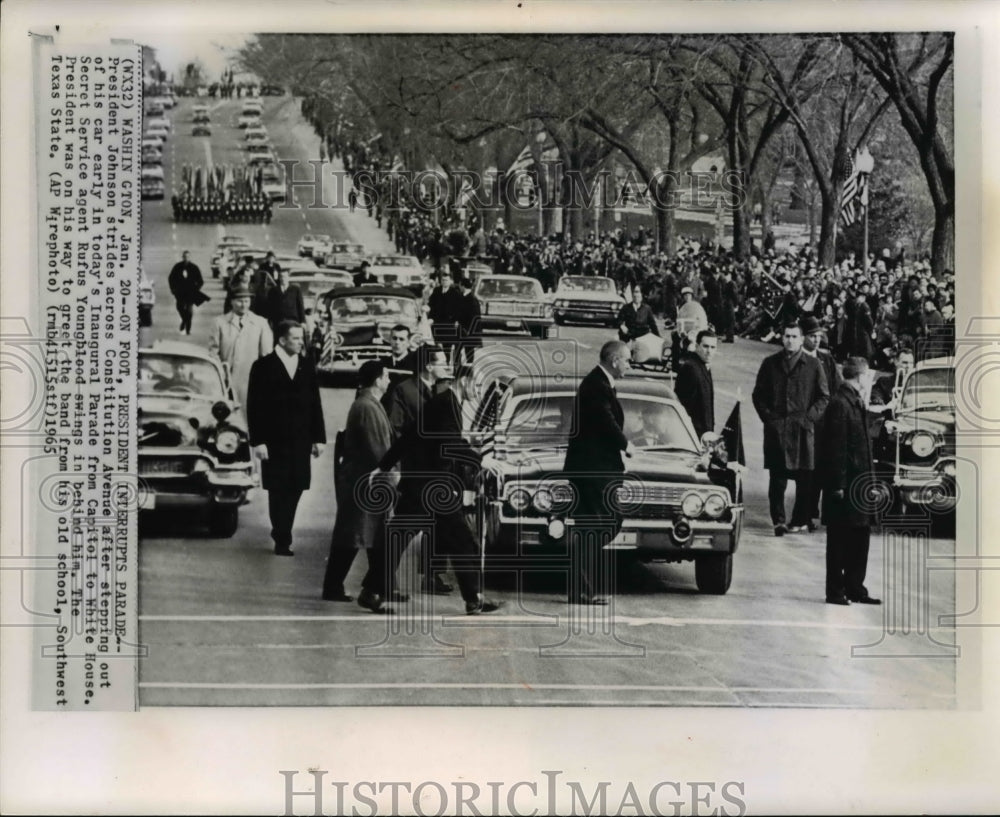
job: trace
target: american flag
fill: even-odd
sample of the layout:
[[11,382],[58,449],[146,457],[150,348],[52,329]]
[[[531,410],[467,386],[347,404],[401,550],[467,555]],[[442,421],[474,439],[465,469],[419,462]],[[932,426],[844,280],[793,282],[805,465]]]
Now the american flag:
[[846,227],[854,223],[864,215],[868,205],[868,173],[859,173],[857,161],[861,154],[860,149],[852,160],[850,160],[850,172],[842,193],[840,217],[842,225]]

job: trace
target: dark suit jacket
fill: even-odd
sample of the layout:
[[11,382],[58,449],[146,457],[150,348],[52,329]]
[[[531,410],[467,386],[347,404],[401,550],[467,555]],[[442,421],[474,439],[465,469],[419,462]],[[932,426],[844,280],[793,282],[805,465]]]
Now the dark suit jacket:
[[581,380],[575,401],[574,415],[577,419],[577,433],[570,437],[563,470],[570,473],[620,474],[624,472],[622,454],[628,442],[623,432],[624,414],[615,392],[606,375],[598,366]]
[[307,357],[300,356],[294,380],[290,378],[276,351],[254,361],[250,371],[247,401],[247,415],[250,446],[267,444],[269,458],[262,463],[262,486],[266,489],[285,487],[295,490],[307,490],[310,486],[312,444],[326,442],[325,429],[317,376],[313,365]]
[[[871,443],[868,433],[866,409],[856,390],[849,384],[843,382],[829,403],[824,419],[824,434],[820,444],[821,457],[819,463],[820,477],[823,488],[823,523],[866,526],[872,523],[871,510],[865,507],[862,486],[873,479]],[[837,490],[844,490],[844,499],[838,499],[832,494]]]
[[478,300],[472,293],[466,295],[462,294],[456,302],[457,309],[456,320],[459,325],[461,338],[467,341],[472,345],[481,345],[480,328],[481,307]]
[[398,361],[394,359],[391,353],[382,358],[382,362],[388,367],[394,370],[404,370],[411,373],[415,372],[417,361],[417,357],[416,352],[412,351],[407,353]]
[[200,303],[207,299],[202,295],[203,277],[197,265],[193,263],[181,261],[174,265],[168,277],[168,284],[171,291],[178,303]]
[[633,303],[629,303],[620,308],[617,318],[617,325],[626,324],[628,331],[627,335],[620,335],[623,340],[633,340],[650,332],[659,337],[659,333],[654,314],[648,304],[642,303],[637,311]]
[[[381,470],[388,470],[398,463],[402,464],[401,494],[422,497],[426,502],[425,510],[437,515],[461,512],[461,490],[473,490],[475,477],[480,469],[480,456],[462,436],[461,407],[453,391],[449,389],[428,399],[419,414],[419,422],[410,424],[396,440],[379,463]],[[414,463],[413,468],[407,473],[407,463]],[[438,486],[433,490],[424,491],[430,485]]]
[[679,400],[686,410],[699,438],[706,432],[714,430],[714,385],[711,373],[698,355],[688,355],[680,366],[675,383],[674,390]]
[[761,364],[752,396],[754,406],[764,425],[764,465],[766,469],[813,470],[815,461],[815,424],[822,416],[829,400],[829,392],[822,364],[801,350],[788,362],[783,351],[767,357]]
[[303,324],[305,320],[304,302],[301,291],[296,285],[290,284],[283,294],[278,286],[271,288],[266,296],[265,316],[275,329],[282,320],[293,320]]

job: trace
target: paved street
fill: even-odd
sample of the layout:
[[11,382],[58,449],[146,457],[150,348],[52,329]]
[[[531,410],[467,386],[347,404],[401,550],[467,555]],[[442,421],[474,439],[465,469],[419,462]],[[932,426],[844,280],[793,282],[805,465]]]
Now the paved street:
[[[884,552],[917,560],[953,553],[953,540],[927,539],[926,549],[873,537],[867,585],[886,605],[839,607],[824,604],[824,534],[774,537],[767,513],[767,473],[762,469],[761,426],[748,400],[758,364],[777,347],[739,339],[735,345],[722,345],[715,367],[716,417],[720,424],[741,395],[749,472],[746,484],[747,515],[730,591],[722,597],[697,593],[692,563],[631,566],[624,571],[611,608],[579,611],[567,606],[557,577],[532,577],[520,594],[502,587],[491,594],[509,601],[503,616],[465,617],[460,598],[415,595],[394,620],[375,616],[355,605],[320,601],[320,589],[335,512],[331,444],[313,465],[313,487],[304,497],[296,519],[294,560],[273,557],[263,491],[241,510],[239,531],[230,539],[211,539],[194,509],[178,505],[150,513],[141,519],[141,635],[150,652],[139,668],[141,705],[292,705],[457,704],[552,705],[561,704],[794,707],[949,708],[955,704],[955,662],[949,658],[954,631],[934,627],[940,614],[953,612],[953,573],[933,570],[926,584],[888,581]],[[223,233],[244,235],[256,246],[290,254],[302,233],[319,232],[364,243],[370,251],[393,249],[363,210],[278,208],[270,225],[173,224],[168,197],[184,163],[240,163],[242,133],[234,126],[241,100],[210,101],[213,137],[191,137],[191,99],[183,99],[169,114],[175,127],[165,150],[166,200],[143,206],[143,265],[157,287],[153,326],[144,341],[181,338],[166,276],[185,248],[202,270],[211,301],[196,312],[191,342],[205,345],[210,319],[221,313],[225,293],[210,272],[210,253]],[[266,98],[263,118],[280,159],[317,159],[319,146],[291,97]],[[579,343],[580,360],[588,369],[596,362],[598,346],[614,334],[605,329],[562,327],[559,335]],[[325,387],[322,396],[328,439],[342,426],[354,391]],[[360,556],[346,585],[356,594],[366,560]],[[412,553],[401,568],[404,580],[414,580]],[[312,191],[301,189],[302,203],[312,202]]]

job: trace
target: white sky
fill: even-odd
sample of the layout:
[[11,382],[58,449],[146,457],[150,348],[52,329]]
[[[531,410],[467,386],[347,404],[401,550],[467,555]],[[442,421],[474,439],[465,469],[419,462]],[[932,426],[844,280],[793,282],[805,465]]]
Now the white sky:
[[145,32],[133,30],[128,36],[136,42],[156,49],[158,61],[168,76],[173,73],[178,81],[182,80],[184,66],[198,58],[204,66],[210,80],[217,79],[224,68],[228,67],[231,58],[252,35],[222,31],[214,33],[189,29],[180,34],[162,30]]

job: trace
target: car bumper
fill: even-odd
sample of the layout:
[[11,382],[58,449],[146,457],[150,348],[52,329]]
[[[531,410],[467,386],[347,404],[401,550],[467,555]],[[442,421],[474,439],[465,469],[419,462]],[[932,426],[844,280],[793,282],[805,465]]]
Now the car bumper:
[[601,309],[597,306],[593,309],[569,308],[554,308],[554,315],[557,319],[582,323],[596,322],[605,324],[616,319],[617,313]]
[[480,324],[483,329],[498,329],[508,331],[551,327],[555,320],[550,316],[543,317],[535,316],[515,316],[493,315],[483,315],[480,319]]
[[893,484],[904,501],[913,505],[932,506],[938,510],[952,510],[957,504],[957,493],[955,479],[955,460],[941,460],[932,467],[925,468],[902,467],[897,470],[893,478]]
[[145,491],[141,493],[140,510],[154,510],[158,498],[182,498],[202,501],[206,504],[240,506],[250,501],[252,493],[258,482],[252,468],[245,469],[187,474],[182,473],[170,474],[143,474],[141,478]]
[[[676,561],[693,559],[702,554],[735,552],[738,546],[738,531],[744,510],[740,507],[733,507],[729,521],[691,520],[625,520],[617,537],[605,547],[606,551],[632,551],[642,558]],[[565,551],[567,534],[574,525],[573,520],[564,520],[562,532],[553,523],[558,520],[526,518],[502,519],[499,526],[500,549],[511,553],[512,546],[521,545],[516,551],[523,554],[530,548]],[[682,528],[681,521],[687,525],[687,532]]]

